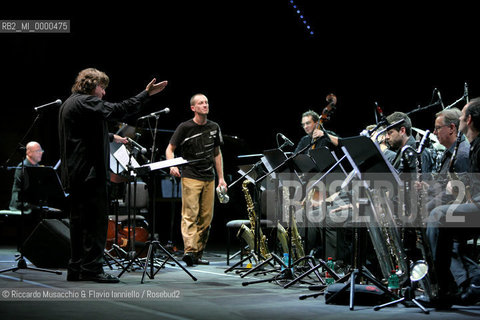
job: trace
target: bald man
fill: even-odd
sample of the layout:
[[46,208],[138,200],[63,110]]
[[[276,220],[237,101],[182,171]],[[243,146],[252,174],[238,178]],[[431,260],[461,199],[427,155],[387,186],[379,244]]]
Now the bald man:
[[[23,166],[28,167],[37,167],[42,159],[43,153],[44,151],[39,143],[34,141],[32,141],[27,144],[26,149],[26,156],[23,162]],[[10,204],[9,206],[10,210],[21,210],[21,204],[18,197],[22,184],[22,163],[19,163],[15,172],[14,180],[12,188],[12,194]],[[27,203],[24,208],[29,213],[30,209]]]

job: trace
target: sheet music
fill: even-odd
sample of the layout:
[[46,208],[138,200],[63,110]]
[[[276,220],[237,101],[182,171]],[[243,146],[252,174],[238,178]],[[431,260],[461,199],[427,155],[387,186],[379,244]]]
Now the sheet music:
[[147,167],[150,168],[151,171],[169,167],[181,165],[187,163],[188,161],[181,157],[178,157],[173,159],[155,162],[156,163],[147,164],[140,167],[145,168]]
[[[130,159],[129,153],[125,146],[126,145],[121,145],[116,152],[113,153],[113,157],[117,160],[124,170],[126,170]],[[131,163],[132,167],[136,168],[140,167],[139,163],[136,160],[132,155],[131,159]]]

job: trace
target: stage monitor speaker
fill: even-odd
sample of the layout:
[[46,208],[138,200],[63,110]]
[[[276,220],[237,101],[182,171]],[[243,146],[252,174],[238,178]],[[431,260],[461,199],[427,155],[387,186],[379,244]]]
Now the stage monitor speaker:
[[70,257],[70,232],[67,222],[56,219],[43,219],[36,227],[25,241],[23,247],[23,255],[37,267],[42,268],[66,268]]

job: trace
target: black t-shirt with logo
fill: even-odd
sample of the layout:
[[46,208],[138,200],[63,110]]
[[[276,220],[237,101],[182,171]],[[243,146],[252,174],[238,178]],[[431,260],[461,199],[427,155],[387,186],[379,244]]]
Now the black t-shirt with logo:
[[215,148],[219,146],[223,145],[223,139],[219,125],[211,120],[207,120],[207,123],[203,125],[198,125],[192,119],[182,123],[178,126],[170,140],[170,144],[176,147],[183,158],[189,161],[194,160],[199,160],[192,163],[184,165],[180,167],[182,177],[190,178],[205,181],[212,181],[215,177],[214,164]]

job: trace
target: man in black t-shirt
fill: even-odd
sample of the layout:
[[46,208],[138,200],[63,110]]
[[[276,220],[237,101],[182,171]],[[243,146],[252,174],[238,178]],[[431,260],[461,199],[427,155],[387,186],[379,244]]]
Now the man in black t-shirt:
[[183,166],[181,173],[178,167],[170,167],[170,174],[176,177],[181,177],[182,187],[182,213],[181,230],[184,243],[184,254],[183,261],[189,266],[196,264],[209,264],[207,260],[201,258],[206,245],[213,215],[215,192],[215,170],[218,176],[218,187],[227,188],[223,175],[223,161],[220,147],[223,143],[223,139],[219,125],[208,119],[209,105],[207,97],[202,94],[196,94],[190,100],[190,106],[194,114],[193,119],[181,123],[175,131],[166,150],[166,159],[173,159],[178,148],[182,157],[187,160],[192,162]]

